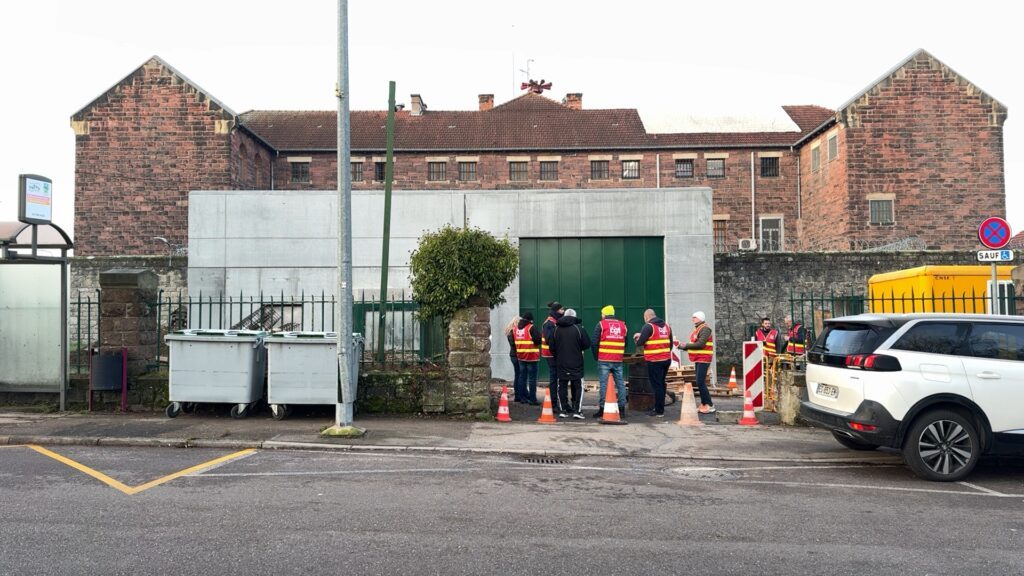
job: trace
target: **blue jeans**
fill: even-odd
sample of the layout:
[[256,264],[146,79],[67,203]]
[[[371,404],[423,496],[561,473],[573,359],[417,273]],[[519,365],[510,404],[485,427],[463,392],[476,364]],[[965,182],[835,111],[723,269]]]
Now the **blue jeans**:
[[524,397],[521,392],[520,385],[520,379],[519,375],[520,371],[520,364],[518,358],[515,356],[509,356],[514,370],[513,386],[514,392],[514,401],[521,402]]
[[626,390],[623,378],[623,367],[622,363],[616,362],[604,362],[600,361],[597,363],[599,387],[598,411],[603,413],[607,389],[608,374],[612,374],[615,381],[615,385],[620,414],[623,411],[627,400]]
[[518,361],[519,367],[517,380],[515,385],[516,393],[521,401],[536,403],[537,401],[536,392],[537,382],[538,362]]
[[706,383],[707,377],[709,371],[710,363],[700,362],[694,362],[696,381],[699,389],[701,404],[704,405],[712,406],[713,402]]

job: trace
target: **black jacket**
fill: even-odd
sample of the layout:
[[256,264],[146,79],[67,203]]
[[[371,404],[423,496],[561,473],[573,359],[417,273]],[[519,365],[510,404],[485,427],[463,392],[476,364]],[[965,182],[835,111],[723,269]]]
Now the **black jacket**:
[[[548,341],[550,349],[550,341],[552,340],[554,331],[557,323],[548,322],[548,317],[546,317],[542,322],[542,332],[544,339]],[[565,316],[561,313],[550,312],[548,316],[554,317],[557,321]]]
[[554,355],[558,380],[575,380],[582,379],[584,362],[583,352],[589,348],[591,344],[590,338],[580,324],[580,320],[576,317],[564,316],[557,322],[548,343],[549,347]]
[[[637,351],[642,351],[645,343],[653,334],[653,329],[651,328],[651,324],[661,327],[665,326],[665,322],[661,319],[655,316],[649,322],[645,323],[641,330],[639,339],[636,343]],[[670,328],[668,338],[670,343],[674,340],[671,329]]]

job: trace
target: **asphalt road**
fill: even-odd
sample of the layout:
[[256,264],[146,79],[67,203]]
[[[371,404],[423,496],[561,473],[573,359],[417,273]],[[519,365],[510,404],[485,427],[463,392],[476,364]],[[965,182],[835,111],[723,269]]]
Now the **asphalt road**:
[[[993,575],[1024,574],[1024,465],[1019,461],[988,461],[967,483],[935,484],[918,480],[902,466],[795,466],[593,458],[551,461],[495,456],[332,453],[182,449],[50,447],[51,455],[25,447],[0,447],[0,574],[510,574],[960,574]],[[205,468],[200,465],[226,456],[230,458]]]

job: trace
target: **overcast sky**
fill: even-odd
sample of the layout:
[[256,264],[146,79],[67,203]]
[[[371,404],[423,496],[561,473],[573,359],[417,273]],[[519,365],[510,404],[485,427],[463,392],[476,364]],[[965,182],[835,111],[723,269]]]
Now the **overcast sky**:
[[[476,109],[478,93],[494,93],[498,104],[520,94],[517,85],[529,75],[553,83],[552,96],[559,99],[568,92],[582,92],[584,108],[638,108],[649,130],[681,127],[694,118],[788,129],[779,107],[792,103],[839,107],[917,49],[922,47],[1010,108],[1004,129],[1008,218],[1015,233],[1024,229],[1024,201],[1017,192],[1023,175],[1021,123],[1024,82],[1018,70],[1024,43],[1018,20],[1007,15],[1009,4],[983,1],[873,2],[677,2],[638,0],[632,2],[523,0],[501,3],[466,1],[421,2],[353,0],[349,1],[351,109],[386,109],[388,80],[396,80],[400,103],[419,92],[432,110]],[[253,109],[336,109],[337,2],[333,0],[245,1],[33,0],[0,3],[0,61],[5,117],[0,145],[0,220],[16,220],[18,173],[37,173],[53,178],[56,223],[72,229],[74,141],[68,118],[155,54],[238,113]]]

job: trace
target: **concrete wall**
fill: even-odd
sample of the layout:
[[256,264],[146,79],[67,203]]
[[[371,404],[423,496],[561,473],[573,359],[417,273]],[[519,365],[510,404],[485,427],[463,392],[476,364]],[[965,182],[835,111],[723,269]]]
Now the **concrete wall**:
[[[707,188],[666,188],[658,189],[585,190],[427,191],[402,190],[393,192],[388,290],[408,289],[408,259],[422,233],[443,226],[468,224],[511,239],[527,238],[664,236],[667,321],[686,333],[691,312],[703,309],[714,319],[714,270],[711,229],[711,190]],[[189,257],[188,286],[190,294],[269,294],[336,293],[336,191],[193,191],[189,198]],[[383,211],[382,190],[353,191],[353,289],[365,290],[368,298],[379,293]],[[518,312],[519,300],[515,282],[505,295],[507,302],[491,313],[492,334],[499,334],[507,319]],[[492,336],[492,371],[496,378],[511,378],[506,339]]]

